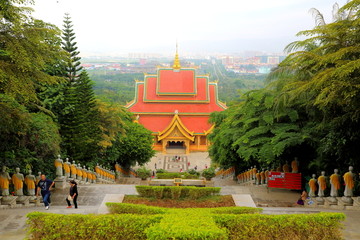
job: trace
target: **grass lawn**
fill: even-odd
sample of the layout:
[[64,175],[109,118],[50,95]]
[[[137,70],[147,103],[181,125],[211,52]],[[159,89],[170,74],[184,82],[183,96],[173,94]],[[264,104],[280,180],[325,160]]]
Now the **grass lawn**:
[[176,200],[172,199],[165,199],[149,198],[141,197],[137,195],[125,195],[123,203],[142,204],[153,206],[172,208],[207,208],[224,207],[228,207],[235,206],[234,202],[231,195],[218,195],[205,197],[194,200],[188,199],[180,199]]

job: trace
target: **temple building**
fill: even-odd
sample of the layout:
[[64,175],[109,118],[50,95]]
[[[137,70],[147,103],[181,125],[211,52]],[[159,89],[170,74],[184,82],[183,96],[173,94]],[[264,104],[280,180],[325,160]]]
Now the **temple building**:
[[215,111],[222,111],[226,109],[226,105],[218,100],[218,95],[217,82],[209,82],[209,75],[196,75],[196,68],[189,68],[181,67],[177,50],[173,66],[169,68],[158,67],[155,74],[145,74],[143,81],[136,81],[134,100],[127,104],[126,108],[137,116],[137,121],[152,132],[154,136],[154,149],[163,153],[172,153],[171,149],[177,150],[183,153],[198,152],[202,152],[207,151],[209,144],[207,136],[212,130],[213,126],[208,122],[210,114]]

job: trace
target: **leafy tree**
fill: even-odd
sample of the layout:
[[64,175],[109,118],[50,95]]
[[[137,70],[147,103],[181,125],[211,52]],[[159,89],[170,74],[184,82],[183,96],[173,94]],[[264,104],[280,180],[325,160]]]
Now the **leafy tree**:
[[49,74],[45,69],[64,58],[64,53],[60,46],[60,30],[55,26],[36,19],[31,16],[32,9],[20,6],[25,3],[33,3],[33,1],[17,0],[0,1],[0,126],[0,161],[12,169],[16,167],[27,168],[32,167],[34,171],[46,171],[48,163],[52,165],[53,158],[59,153],[59,144],[60,138],[56,123],[47,115],[52,113],[44,107],[38,96],[39,89],[45,84],[55,84],[62,78]]
[[125,134],[125,125],[132,120],[131,114],[124,108],[120,106],[114,104],[110,104],[97,99],[97,106],[99,113],[100,129],[102,133],[100,142],[98,144],[104,152],[108,147],[111,147],[117,138],[118,134]]
[[234,165],[243,169],[254,164],[261,166],[283,162],[295,156],[299,157],[303,172],[310,171],[331,170],[335,168],[346,168],[350,165],[360,168],[360,151],[358,147],[360,143],[359,111],[360,107],[360,77],[359,51],[360,35],[359,19],[360,13],[360,1],[350,1],[343,8],[334,7],[334,22],[326,24],[320,12],[313,10],[317,25],[314,29],[303,31],[298,34],[309,38],[292,43],[287,46],[287,50],[293,52],[269,75],[269,81],[265,89],[246,93],[238,104],[232,106],[223,113],[216,113],[211,116],[211,121],[216,124],[214,132],[208,136],[212,143],[210,153],[214,161],[219,163],[223,167]]
[[309,38],[289,44],[286,50],[291,51],[298,50],[288,56],[270,76],[274,85],[278,85],[282,95],[287,97],[282,99],[280,105],[289,106],[295,102],[302,103],[305,107],[311,121],[316,122],[316,126],[313,130],[313,136],[317,138],[319,144],[317,148],[318,152],[317,164],[330,168],[350,164],[360,168],[359,150],[358,146],[360,142],[359,134],[360,98],[360,90],[358,86],[360,82],[360,63],[359,59],[360,39],[359,15],[360,1],[351,1],[336,12],[334,22],[326,24],[319,12],[315,15],[317,20],[317,25],[314,29],[300,32],[298,35],[308,36]]
[[125,127],[126,135],[118,134],[115,141],[112,146],[108,148],[105,154],[105,159],[107,159],[107,163],[113,165],[116,163],[118,163],[125,168],[129,168],[136,165],[142,165],[146,163],[153,157],[155,153],[152,146],[153,144],[153,137],[150,131],[146,129],[141,125],[137,123],[132,122],[128,122]]
[[0,6],[0,92],[14,97],[17,101],[31,105],[35,105],[39,104],[36,93],[39,84],[52,84],[57,82],[59,78],[55,76],[51,76],[44,71],[48,65],[53,63],[64,56],[60,46],[59,29],[55,26],[33,18],[30,14],[33,9],[17,6],[21,4],[33,1],[17,0],[9,0],[7,1],[1,1]]
[[54,156],[59,153],[59,149],[60,137],[57,126],[50,117],[45,114],[40,112],[36,113],[29,113],[27,109],[13,98],[6,95],[0,94],[0,113],[2,117],[0,119],[0,140],[2,143],[0,146],[0,157],[2,160],[2,164],[6,165],[12,169],[16,167],[23,167],[31,168],[35,171],[47,171],[49,163],[51,166],[53,163]]

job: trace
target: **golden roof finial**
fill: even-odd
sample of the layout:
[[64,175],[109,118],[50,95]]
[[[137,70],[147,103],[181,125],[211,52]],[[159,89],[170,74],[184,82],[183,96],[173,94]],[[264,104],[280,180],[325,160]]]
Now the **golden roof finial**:
[[181,68],[180,61],[178,55],[178,44],[176,41],[176,51],[173,67],[173,69],[179,69]]

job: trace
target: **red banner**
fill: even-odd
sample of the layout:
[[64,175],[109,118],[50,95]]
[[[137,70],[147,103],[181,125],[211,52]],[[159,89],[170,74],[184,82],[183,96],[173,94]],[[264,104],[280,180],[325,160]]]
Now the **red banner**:
[[275,188],[292,189],[297,190],[301,190],[301,173],[293,173],[275,172],[271,172],[270,170],[268,177],[268,187]]

